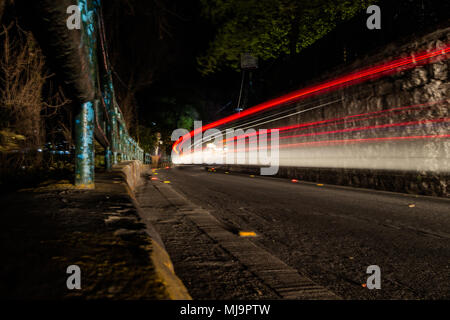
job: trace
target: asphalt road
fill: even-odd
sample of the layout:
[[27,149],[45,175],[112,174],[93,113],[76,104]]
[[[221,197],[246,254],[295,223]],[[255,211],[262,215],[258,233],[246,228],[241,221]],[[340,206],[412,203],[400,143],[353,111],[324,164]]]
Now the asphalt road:
[[[303,182],[294,183],[286,179],[220,172],[208,172],[202,167],[186,166],[157,171],[159,181],[170,180],[170,187],[209,212],[230,230],[249,231],[255,232],[257,236],[250,240],[318,284],[345,299],[450,299],[450,199],[426,197],[345,187],[325,185]],[[366,272],[369,265],[378,265],[381,270],[381,290],[370,290],[364,286],[369,276]],[[174,264],[177,270],[176,258]]]

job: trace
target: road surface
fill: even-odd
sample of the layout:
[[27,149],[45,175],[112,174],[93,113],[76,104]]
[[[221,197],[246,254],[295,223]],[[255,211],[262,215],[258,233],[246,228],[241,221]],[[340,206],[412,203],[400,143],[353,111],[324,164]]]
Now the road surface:
[[[251,260],[237,250],[233,253],[233,246],[222,245],[220,238],[215,238],[206,226],[198,222],[202,215],[209,214],[228,232],[241,241],[250,241],[257,249],[252,257],[264,256],[263,260],[271,260],[284,263],[282,269],[291,268],[317,285],[343,299],[450,299],[450,199],[445,199],[318,184],[300,181],[296,183],[286,179],[220,172],[210,172],[199,166],[184,166],[158,170],[148,182],[149,186],[139,194],[139,199],[148,199],[152,204],[159,203],[159,211],[166,216],[147,216],[159,232],[173,261],[176,272],[185,283],[192,296],[197,299],[260,298],[286,298],[257,270],[252,269]],[[370,290],[364,286],[369,276],[366,272],[369,265],[378,265],[381,270],[381,290]],[[192,218],[176,203],[179,196],[197,208],[197,214]],[[170,204],[164,204],[157,199],[154,190],[165,195]],[[221,262],[212,263],[207,261],[220,250]],[[239,237],[239,231],[255,233],[257,237]],[[216,278],[224,283],[219,287],[212,285]],[[192,256],[203,250],[206,254],[198,255],[192,262]],[[252,290],[259,294],[253,295]]]

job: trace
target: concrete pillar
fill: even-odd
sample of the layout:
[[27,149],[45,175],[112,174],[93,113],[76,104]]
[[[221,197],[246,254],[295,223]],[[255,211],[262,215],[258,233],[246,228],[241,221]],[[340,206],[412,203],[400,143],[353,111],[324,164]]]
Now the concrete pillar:
[[108,146],[105,151],[105,167],[107,171],[110,171],[112,168],[112,164],[113,162],[111,148]]
[[76,137],[75,146],[75,185],[87,189],[94,188],[95,157],[94,150],[94,106],[93,102],[85,102],[81,107],[78,113],[75,117],[75,139]]
[[116,120],[115,109],[113,103],[113,90],[110,73],[104,77],[103,96],[104,101],[106,105],[107,110],[108,120],[106,124],[106,134],[109,142],[109,146],[105,149],[105,164],[106,170],[111,170],[113,164],[117,162],[116,156],[117,152],[117,142],[116,144],[117,136]]

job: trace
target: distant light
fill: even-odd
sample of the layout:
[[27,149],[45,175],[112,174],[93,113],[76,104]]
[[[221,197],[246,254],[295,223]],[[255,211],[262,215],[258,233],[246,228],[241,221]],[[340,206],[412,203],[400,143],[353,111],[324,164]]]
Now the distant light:
[[43,152],[43,151],[40,147],[39,149],[38,147],[37,152]]

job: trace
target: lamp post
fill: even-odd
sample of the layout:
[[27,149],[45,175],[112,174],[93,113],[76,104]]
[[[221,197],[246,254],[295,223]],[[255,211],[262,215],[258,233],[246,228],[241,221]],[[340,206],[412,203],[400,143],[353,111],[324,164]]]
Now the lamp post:
[[[242,77],[240,91],[238,100],[238,104],[236,110],[239,114],[243,110],[243,106],[241,106],[241,103],[242,95],[244,87],[244,83],[246,71],[248,71],[249,75],[249,82],[250,88],[252,85],[252,70],[254,70],[258,68],[258,58],[252,55],[252,54],[248,52],[246,53],[241,54],[241,61]],[[246,105],[245,100],[244,102],[244,106]]]

